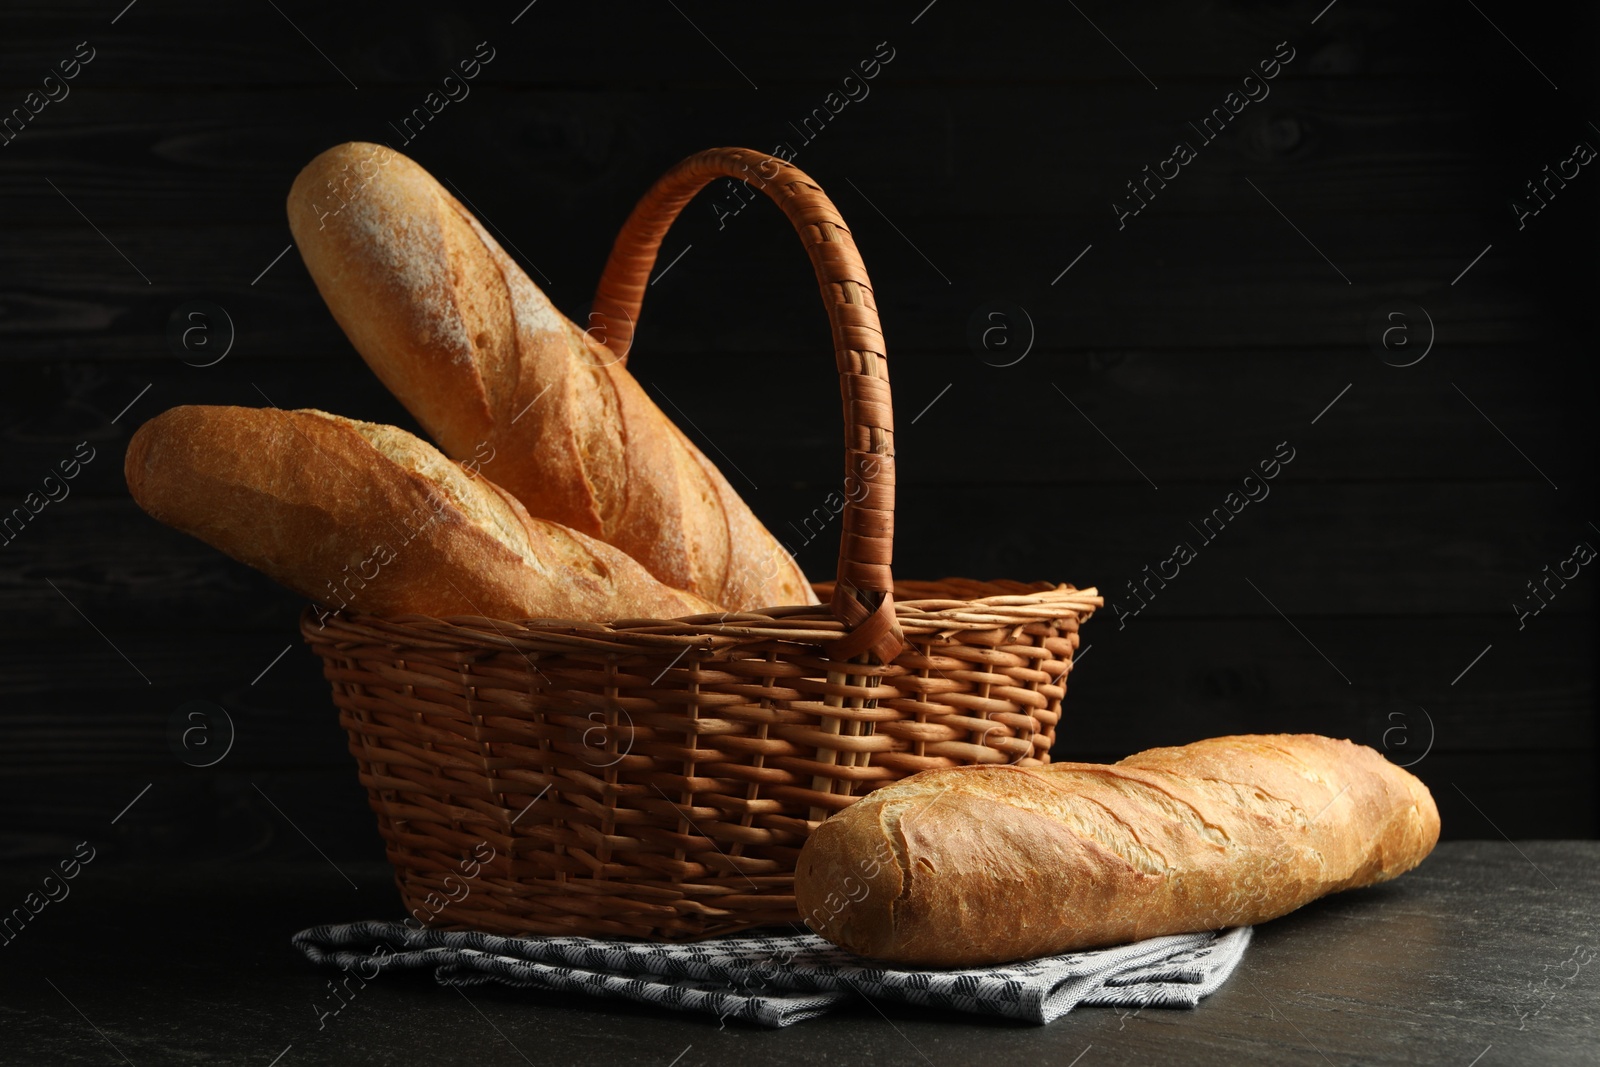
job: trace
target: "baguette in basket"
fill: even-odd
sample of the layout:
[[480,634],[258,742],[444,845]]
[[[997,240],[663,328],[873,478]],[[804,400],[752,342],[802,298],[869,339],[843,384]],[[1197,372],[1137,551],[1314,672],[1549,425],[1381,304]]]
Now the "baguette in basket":
[[818,602],[794,560],[753,514],[719,471],[653,403],[616,356],[561,314],[466,208],[414,161],[378,146],[350,142],[322,153],[298,175],[288,199],[289,225],[308,269],[336,320],[372,369],[449,455],[464,462],[489,450],[482,467],[534,514],[616,545],[663,582],[737,610]]
[[493,619],[552,618],[604,621],[624,617],[675,617],[717,611],[713,604],[654,580],[640,565],[615,548],[549,521],[531,518],[518,501],[486,479],[473,477],[426,443],[395,427],[361,422],[319,412],[182,405],[141,425],[128,448],[124,471],[133,497],[152,517],[198,538],[331,609],[349,606],[379,615],[484,616]]

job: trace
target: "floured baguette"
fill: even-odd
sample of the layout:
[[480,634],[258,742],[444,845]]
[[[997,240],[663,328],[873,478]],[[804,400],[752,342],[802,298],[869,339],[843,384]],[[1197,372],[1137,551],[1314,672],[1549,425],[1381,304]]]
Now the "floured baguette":
[[132,496],[152,517],[200,539],[332,610],[344,608],[375,614],[476,615],[500,619],[550,618],[601,621],[623,618],[672,618],[718,610],[712,603],[660,583],[616,548],[528,514],[519,502],[485,478],[472,476],[426,443],[396,427],[360,422],[318,411],[182,405],[142,425],[129,444],[124,470]]
[[662,581],[736,610],[818,601],[798,567],[718,471],[657,407],[610,352],[562,315],[466,209],[414,161],[383,147],[351,142],[323,152],[298,175],[288,199],[289,226],[308,269],[336,320],[372,369],[450,456],[479,466],[537,516],[558,522],[623,549]]
[[1324,894],[1385,881],[1416,866],[1432,849],[1440,832],[1437,808],[1424,784],[1368,747],[1315,735],[1245,735],[1145,751],[1113,764],[1053,763],[1044,767],[978,766],[924,772],[873,793],[821,823],[801,851],[795,881],[796,903],[812,928],[846,949],[871,957],[920,966],[977,966],[1124,943],[1155,936],[1254,924],[1281,916]]

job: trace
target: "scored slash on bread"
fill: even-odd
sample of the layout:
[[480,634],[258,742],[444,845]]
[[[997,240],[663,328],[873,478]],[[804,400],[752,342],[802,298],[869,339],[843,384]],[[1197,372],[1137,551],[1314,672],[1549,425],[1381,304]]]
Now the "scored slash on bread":
[[723,476],[657,407],[615,356],[560,313],[464,206],[410,158],[378,146],[351,142],[322,152],[297,177],[287,202],[291,231],[308,269],[335,319],[375,373],[449,455],[464,462],[489,445],[485,471],[531,512],[619,547],[663,582],[736,610],[818,601],[792,557],[761,524]]
[[1142,752],[1114,764],[1053,763],[1043,767],[977,766],[927,771],[876,791],[823,822],[808,839],[798,860],[794,890],[800,913],[817,932],[859,955],[919,966],[977,966],[1112,945],[1163,935],[1249,925],[1281,916],[1324,894],[1386,881],[1416,866],[1432,849],[1440,833],[1437,808],[1424,784],[1368,747],[1315,735],[1243,735]]
[[599,621],[623,618],[673,618],[721,610],[701,597],[664,585],[617,548],[547,520],[532,518],[518,500],[482,476],[475,477],[427,443],[396,427],[361,422],[318,411],[181,405],[147,422],[132,436],[124,471],[133,499],[154,518],[200,539],[334,611],[344,607],[379,615],[480,616],[495,619],[561,618]]

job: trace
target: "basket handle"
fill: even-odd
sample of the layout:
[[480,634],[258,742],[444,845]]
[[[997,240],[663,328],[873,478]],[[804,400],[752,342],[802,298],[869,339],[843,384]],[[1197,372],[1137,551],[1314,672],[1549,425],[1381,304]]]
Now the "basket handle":
[[596,291],[589,334],[610,350],[619,364],[627,358],[637,317],[661,243],[672,222],[699,190],[719,176],[741,180],[766,193],[787,215],[804,243],[816,273],[831,324],[844,413],[846,486],[837,576],[830,609],[850,630],[827,648],[831,658],[843,661],[871,651],[882,664],[892,661],[907,644],[894,615],[891,572],[895,474],[892,406],[882,332],[868,275],[852,237],[832,202],[805,173],[780,158],[746,148],[714,148],[695,154],[675,165],[642,197],[619,232]]

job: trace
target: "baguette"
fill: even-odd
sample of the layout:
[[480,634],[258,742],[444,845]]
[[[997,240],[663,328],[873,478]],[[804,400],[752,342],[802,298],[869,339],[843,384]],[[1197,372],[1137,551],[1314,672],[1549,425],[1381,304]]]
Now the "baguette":
[[1326,893],[1382,882],[1416,866],[1432,849],[1440,832],[1437,808],[1424,784],[1368,747],[1314,735],[1253,735],[1215,738],[1181,747],[1151,749],[1113,764],[1056,763],[1040,768],[977,766],[924,772],[874,792],[820,824],[800,853],[795,880],[796,904],[814,930],[852,952],[902,964],[955,967],[977,966],[1112,945],[1163,935],[1253,924],[1279,917]]
[[337,322],[375,373],[449,455],[464,462],[478,458],[486,471],[535,514],[620,547],[663,582],[736,610],[818,601],[792,557],[761,524],[719,471],[667,418],[610,352],[561,314],[469,212],[421,167],[398,152],[352,142],[323,152],[298,175],[287,200],[290,229],[308,269]]
[[395,427],[359,422],[318,411],[182,405],[143,424],[128,445],[125,476],[135,501],[154,518],[202,540],[327,608],[319,616],[347,607],[374,614],[471,615],[502,619],[551,618],[603,621],[626,617],[670,618],[716,611],[715,606],[691,594],[664,586],[619,550],[551,522],[531,518],[519,502],[485,478],[475,477],[422,441]]

